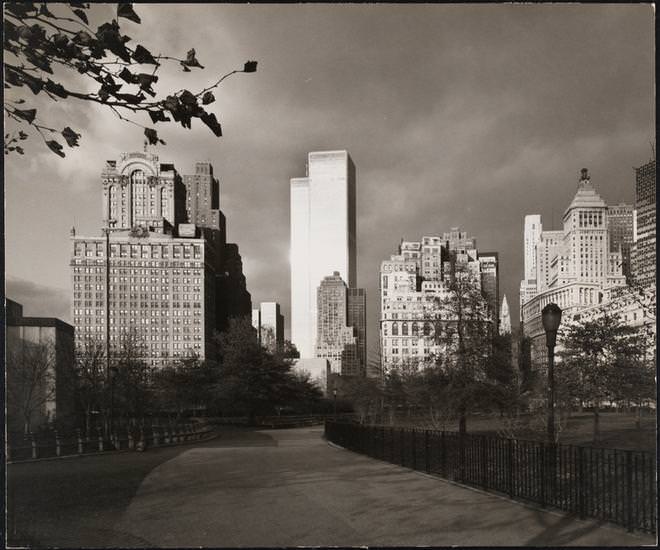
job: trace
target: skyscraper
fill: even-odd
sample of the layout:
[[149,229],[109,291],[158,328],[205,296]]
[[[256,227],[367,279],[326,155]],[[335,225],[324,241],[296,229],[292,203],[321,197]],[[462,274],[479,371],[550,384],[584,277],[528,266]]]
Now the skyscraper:
[[359,374],[363,376],[367,374],[367,368],[366,315],[366,294],[365,289],[359,288],[347,288],[347,324],[356,330],[358,352],[359,368]]
[[259,309],[252,309],[252,325],[257,331],[258,338],[262,346],[271,352],[281,351],[283,344],[284,319],[280,312],[280,305],[276,302],[261,302]]
[[[381,263],[379,287],[381,298],[380,333],[382,367],[385,371],[405,365],[419,368],[434,361],[434,357],[442,352],[442,345],[434,335],[439,319],[450,321],[441,303],[449,294],[449,286],[456,273],[463,272],[483,297],[484,325],[496,327],[497,319],[486,315],[488,303],[496,293],[497,253],[484,254],[483,260],[476,247],[476,240],[457,228],[441,236],[425,236],[419,241],[401,241],[398,253]],[[489,288],[485,291],[481,284],[484,280]]]
[[348,289],[336,270],[332,275],[324,278],[317,290],[317,306],[318,318],[315,357],[329,360],[331,373],[341,374],[343,376],[354,376],[360,374],[360,363],[358,351],[358,344],[357,329],[348,325]]
[[499,321],[499,256],[497,252],[479,252],[478,257],[480,265],[481,287],[483,293],[487,300],[493,321],[497,325]]
[[352,289],[356,284],[356,182],[355,167],[347,151],[309,152],[306,178],[295,178],[291,180],[291,331],[292,341],[298,349],[302,358],[314,357],[317,331],[317,290],[323,278],[336,270]]
[[621,203],[617,205],[608,207],[608,226],[610,247],[610,251],[615,252],[620,251],[622,255],[622,270],[627,279],[630,279],[631,273],[631,252],[633,241],[633,209],[632,205]]
[[538,285],[537,246],[542,234],[542,229],[541,216],[537,214],[526,215],[524,219],[524,277],[520,284],[520,298],[519,302],[520,308],[520,319],[522,319],[522,306],[538,292]]
[[536,247],[538,292],[522,305],[521,325],[525,335],[531,337],[533,361],[543,365],[547,357],[544,332],[541,321],[541,311],[547,303],[554,302],[563,310],[563,323],[568,322],[582,310],[605,302],[610,289],[624,285],[625,281],[622,271],[621,253],[611,251],[608,227],[608,207],[598,193],[586,169],[582,169],[576,192],[563,217],[563,230],[542,232]]
[[656,283],[656,180],[655,175],[656,163],[654,158],[648,163],[636,169],[636,181],[634,231],[634,256],[632,272],[635,282],[644,288],[655,287]]
[[[251,308],[237,246],[225,242],[224,217],[213,200],[213,178],[210,163],[197,163],[197,175],[180,177],[173,164],[159,162],[158,155],[146,152],[122,153],[118,161],[108,160],[101,176],[103,188],[103,237],[78,237],[72,229],[73,314],[76,343],[83,346],[91,340],[105,342],[109,352],[120,347],[125,337],[137,338],[140,358],[153,367],[161,366],[177,358],[193,354],[205,359],[213,354],[212,335],[220,326],[220,319],[249,313]],[[186,198],[195,195],[195,204]]]
[[511,333],[511,321],[508,303],[507,300],[506,295],[504,295],[500,311],[499,326],[499,333],[502,335]]

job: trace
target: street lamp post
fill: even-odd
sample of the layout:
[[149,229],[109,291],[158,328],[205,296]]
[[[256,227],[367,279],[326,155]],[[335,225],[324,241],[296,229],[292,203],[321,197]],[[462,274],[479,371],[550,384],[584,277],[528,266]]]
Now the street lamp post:
[[548,350],[548,412],[547,429],[548,439],[551,444],[555,442],[554,401],[555,401],[554,372],[554,350],[556,343],[556,336],[561,320],[562,310],[555,303],[550,303],[543,308],[542,313],[542,322],[546,335],[546,343]]
[[337,387],[333,388],[334,406],[334,418],[336,422],[337,416]]

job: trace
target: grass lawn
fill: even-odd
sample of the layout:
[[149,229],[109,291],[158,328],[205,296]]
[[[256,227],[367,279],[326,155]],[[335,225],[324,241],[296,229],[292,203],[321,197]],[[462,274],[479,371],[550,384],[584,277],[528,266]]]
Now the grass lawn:
[[[601,438],[598,444],[593,443],[593,414],[589,412],[573,413],[563,425],[560,434],[559,442],[564,444],[583,445],[611,448],[656,452],[656,416],[654,411],[644,411],[640,430],[635,427],[636,413],[620,413],[614,412],[600,413],[600,428]],[[541,416],[521,416],[521,423],[512,432],[510,420],[495,414],[489,415],[471,415],[467,422],[467,433],[540,440],[545,438],[545,418]],[[402,418],[395,420],[395,425],[423,428],[432,428],[423,418]],[[447,423],[445,429],[449,431],[457,431],[457,420]]]

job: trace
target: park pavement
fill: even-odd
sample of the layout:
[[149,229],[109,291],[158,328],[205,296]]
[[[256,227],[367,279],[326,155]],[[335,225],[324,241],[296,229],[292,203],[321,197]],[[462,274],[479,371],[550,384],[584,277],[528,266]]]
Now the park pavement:
[[470,489],[390,464],[374,460],[328,444],[318,427],[288,430],[262,430],[224,429],[217,440],[175,449],[155,449],[147,452],[67,460],[50,463],[9,465],[9,541],[33,546],[100,547],[194,547],[375,546],[626,546],[654,545],[655,537],[628,533],[621,529],[529,507],[492,494]]

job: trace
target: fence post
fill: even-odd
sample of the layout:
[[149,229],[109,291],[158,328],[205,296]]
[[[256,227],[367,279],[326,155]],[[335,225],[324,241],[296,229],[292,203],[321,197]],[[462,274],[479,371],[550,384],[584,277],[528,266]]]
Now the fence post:
[[578,484],[578,501],[579,517],[584,520],[585,514],[585,498],[584,491],[585,493],[584,484],[584,467],[583,463],[584,461],[583,456],[584,448],[580,446],[576,449],[578,449],[578,471],[579,475]]
[[83,442],[80,429],[76,429],[77,436],[78,454],[83,454]]
[[413,470],[417,470],[416,449],[416,431],[413,427],[411,435],[412,454]]
[[154,446],[158,446],[159,444],[158,433],[156,428],[154,427],[152,427],[152,431],[153,443]]
[[33,433],[30,433],[32,452],[32,458],[35,459],[37,458],[37,447],[35,437]]
[[429,430],[424,430],[425,436],[425,442],[424,446],[425,450],[425,468],[427,473],[430,473],[430,455],[429,434]]
[[625,453],[626,485],[624,508],[626,511],[626,526],[628,531],[632,533],[634,524],[633,505],[632,482],[633,478],[632,455],[632,450],[626,450]]
[[56,456],[60,457],[61,453],[61,444],[58,432],[55,429],[55,444]]
[[441,433],[441,471],[443,477],[448,478],[446,467],[446,450],[445,433],[444,429]]
[[128,448],[129,450],[133,450],[134,448],[134,441],[132,433],[129,430],[128,435]]
[[488,459],[487,452],[487,445],[486,436],[482,435],[480,439],[481,447],[482,447],[480,455],[482,464],[481,473],[481,479],[482,487],[485,488],[487,487],[487,466],[488,468],[487,459]]
[[508,481],[509,496],[513,497],[515,493],[514,486],[514,478],[513,474],[514,470],[514,460],[513,445],[513,441],[510,437],[507,441],[508,467]]
[[100,428],[98,431],[98,441],[99,451],[102,452],[104,451],[104,443],[102,434]]
[[540,465],[541,474],[540,479],[540,487],[541,507],[545,508],[547,500],[546,495],[546,483],[547,477],[546,466],[546,446],[545,442],[541,442],[541,445],[540,452],[541,450]]

